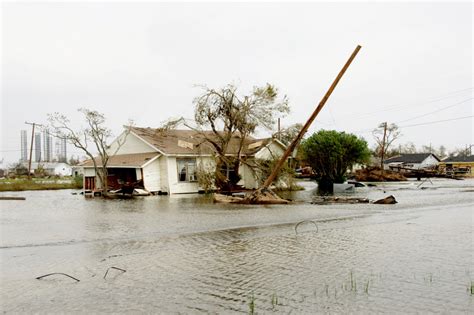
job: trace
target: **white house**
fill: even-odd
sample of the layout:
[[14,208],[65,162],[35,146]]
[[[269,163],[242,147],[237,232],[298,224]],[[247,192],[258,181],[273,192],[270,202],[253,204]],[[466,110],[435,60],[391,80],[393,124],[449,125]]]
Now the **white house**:
[[[190,130],[171,130],[163,131],[159,129],[133,127],[129,133],[123,132],[110,146],[109,152],[115,153],[108,162],[109,186],[113,188],[128,182],[139,182],[143,188],[153,193],[173,194],[198,192],[203,189],[198,185],[197,174],[198,169],[213,170],[215,166],[213,146],[198,132]],[[275,139],[255,139],[249,136],[245,141],[241,155],[248,160],[255,159],[268,159],[281,156],[286,148],[284,144]],[[240,184],[247,188],[258,188],[258,181],[251,167],[242,164],[239,171],[241,178]],[[95,187],[95,172],[92,161],[90,160],[83,163],[84,171],[84,189],[93,190],[101,187]],[[228,155],[237,155],[241,137],[237,135],[231,139],[227,152]],[[227,169],[227,175],[233,170]],[[209,130],[208,136],[213,135]],[[118,143],[124,143],[119,147]]]
[[384,169],[395,169],[399,168],[418,169],[428,168],[436,166],[441,160],[435,155],[431,153],[417,153],[415,154],[404,154],[397,156],[384,160]]
[[[71,176],[72,174],[72,168],[69,164],[61,162],[32,162],[31,165],[31,172],[33,173],[36,169],[41,168],[44,170],[45,174],[50,175],[67,176]],[[27,168],[28,168],[28,163],[26,162],[22,164]]]

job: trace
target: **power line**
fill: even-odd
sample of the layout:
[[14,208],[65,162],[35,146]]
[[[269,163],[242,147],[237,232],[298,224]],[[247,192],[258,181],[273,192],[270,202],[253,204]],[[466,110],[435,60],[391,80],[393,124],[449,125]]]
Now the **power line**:
[[[422,123],[415,124],[402,126],[398,126],[398,128],[404,128],[418,126],[434,124],[444,122],[460,120],[474,117],[474,115],[470,115],[468,116],[456,117],[456,118],[441,120],[433,121]],[[362,129],[364,130],[353,131],[351,132],[358,134],[362,134],[371,132],[375,129]]]
[[397,122],[397,124],[400,123],[412,120],[426,116],[431,114],[436,113],[449,108],[462,104],[468,101],[474,99],[472,98],[473,97],[469,98],[460,102],[450,105],[444,107],[431,112],[420,115],[415,117]]
[[459,120],[470,118],[474,117],[474,115],[469,115],[471,116],[466,116],[449,119],[435,121],[423,123],[408,125],[403,126],[399,126],[399,128],[404,128],[417,126],[433,124],[443,122]]
[[[433,103],[453,97],[455,97],[458,93],[474,89],[474,87],[470,87],[465,89],[454,91],[444,95],[445,96],[441,97],[424,102],[411,104],[400,105],[396,105],[380,109],[375,111],[363,113],[347,113],[346,115],[351,115],[353,119],[354,118],[358,118],[368,116],[379,113],[399,110],[400,109],[417,107]],[[354,114],[358,115],[354,117]]]

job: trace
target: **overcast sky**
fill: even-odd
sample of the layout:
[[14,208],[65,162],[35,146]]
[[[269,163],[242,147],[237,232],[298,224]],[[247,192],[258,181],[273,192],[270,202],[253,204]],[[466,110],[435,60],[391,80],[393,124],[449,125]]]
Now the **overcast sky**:
[[199,83],[216,88],[235,82],[244,95],[253,87],[271,83],[289,98],[292,113],[281,121],[283,126],[305,121],[357,44],[363,45],[362,49],[310,130],[331,129],[355,133],[374,143],[370,131],[382,122],[398,123],[404,136],[396,144],[412,142],[418,145],[445,146],[452,149],[473,143],[472,6],[471,2],[421,3],[277,3],[196,3],[122,2],[28,3],[2,2],[1,133],[0,159],[11,162],[20,158],[20,129],[30,129],[24,121],[45,123],[47,113],[58,111],[80,122],[76,109],[84,106],[106,114],[108,126],[117,134],[130,118],[139,126],[154,127],[171,117],[193,117],[193,98],[200,94]]

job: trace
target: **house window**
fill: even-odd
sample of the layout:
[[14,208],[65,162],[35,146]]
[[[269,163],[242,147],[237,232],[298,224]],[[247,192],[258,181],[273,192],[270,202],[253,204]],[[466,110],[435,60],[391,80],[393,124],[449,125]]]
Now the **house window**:
[[193,182],[197,181],[196,172],[196,159],[192,159],[189,158],[185,159],[177,159],[178,177],[178,181],[181,182]]

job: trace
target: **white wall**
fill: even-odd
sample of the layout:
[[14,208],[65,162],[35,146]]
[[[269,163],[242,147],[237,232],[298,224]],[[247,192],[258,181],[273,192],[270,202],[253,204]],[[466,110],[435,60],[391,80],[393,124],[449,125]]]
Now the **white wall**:
[[[109,154],[113,154],[117,155],[122,154],[133,154],[140,153],[155,152],[157,151],[130,132],[127,136],[125,132],[124,132],[112,142],[108,151]],[[115,154],[118,146],[118,140],[122,141],[126,135],[125,142]]]
[[67,164],[63,163],[58,163],[54,168],[54,173],[55,175],[66,176],[71,176],[72,174],[72,167]]
[[432,156],[434,155],[431,155],[423,161],[419,166],[419,168],[423,168],[433,166],[438,165],[439,162]]
[[168,174],[168,170],[167,166],[168,166],[167,158],[166,156],[162,156],[158,158],[159,169],[160,177],[160,191],[170,193],[169,186]]
[[264,160],[277,158],[282,156],[284,152],[284,149],[279,145],[274,142],[271,142],[265,147],[260,150],[255,154],[255,158],[260,159],[266,159]]
[[145,189],[149,191],[154,192],[163,191],[161,188],[160,167],[160,163],[159,161],[165,157],[160,157],[144,167],[143,169],[144,183]]
[[241,165],[239,169],[239,173],[241,177],[241,181],[239,181],[238,185],[242,185],[246,188],[251,189],[255,189],[259,187],[259,184],[257,179],[256,176],[253,171],[249,166],[245,165]]

